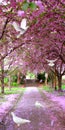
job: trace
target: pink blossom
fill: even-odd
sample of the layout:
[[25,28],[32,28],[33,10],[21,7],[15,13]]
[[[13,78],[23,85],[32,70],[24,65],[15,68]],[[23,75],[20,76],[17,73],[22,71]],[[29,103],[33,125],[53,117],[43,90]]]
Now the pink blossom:
[[18,15],[19,16],[24,16],[25,12],[20,10],[19,9],[17,13]]

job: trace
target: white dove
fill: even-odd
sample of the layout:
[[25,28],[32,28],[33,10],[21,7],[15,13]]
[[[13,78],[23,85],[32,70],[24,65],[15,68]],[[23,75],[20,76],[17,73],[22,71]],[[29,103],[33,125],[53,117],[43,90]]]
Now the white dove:
[[17,39],[18,38],[26,32],[26,30],[30,27],[26,25],[27,23],[26,24],[27,20],[25,17],[24,20],[23,18],[20,25],[14,21],[12,24],[15,30],[19,32],[19,34],[17,35]]
[[54,66],[54,62],[58,59],[53,60],[49,60],[47,59],[45,60],[49,62],[48,65],[50,66]]
[[15,115],[14,112],[11,112],[12,118],[13,116],[13,121],[18,125],[16,126],[20,126],[22,124],[30,123],[32,121],[25,119],[23,119]]
[[37,102],[36,100],[35,105],[37,108],[42,108],[40,107],[44,108],[44,107],[38,100]]

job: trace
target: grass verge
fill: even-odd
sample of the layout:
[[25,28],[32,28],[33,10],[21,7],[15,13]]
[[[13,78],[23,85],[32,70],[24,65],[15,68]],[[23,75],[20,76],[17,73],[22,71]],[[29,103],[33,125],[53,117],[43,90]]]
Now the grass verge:
[[[0,96],[4,95],[13,94],[18,94],[25,91],[25,88],[21,87],[11,87],[11,89],[10,89],[7,87],[5,87],[4,92],[4,94],[0,94]],[[0,88],[0,93],[1,91],[1,86]]]

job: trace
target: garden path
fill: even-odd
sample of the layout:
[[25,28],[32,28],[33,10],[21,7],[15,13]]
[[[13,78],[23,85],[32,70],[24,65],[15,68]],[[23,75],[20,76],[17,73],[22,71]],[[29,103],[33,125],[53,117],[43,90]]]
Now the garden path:
[[[27,119],[31,121],[30,123],[24,124],[18,127],[14,125],[16,124],[13,121],[12,117],[10,113],[9,114],[6,118],[5,121],[5,128],[1,130],[65,130],[65,113],[62,108],[56,101],[52,101],[49,97],[47,97],[46,93],[43,92],[45,91],[40,90],[39,91],[37,87],[27,87],[25,92],[24,93],[22,97],[21,95],[21,97],[13,110],[14,113],[18,116],[22,118],[23,118]],[[35,106],[35,102],[38,101],[42,104],[43,104],[44,107],[38,108]]]

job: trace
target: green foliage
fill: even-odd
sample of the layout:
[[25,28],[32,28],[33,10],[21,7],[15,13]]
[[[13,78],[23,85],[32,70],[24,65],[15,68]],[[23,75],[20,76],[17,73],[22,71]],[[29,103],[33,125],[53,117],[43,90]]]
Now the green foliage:
[[65,89],[65,85],[62,85],[62,89],[64,90]]
[[44,17],[46,13],[47,12],[44,12],[40,14],[40,18]]
[[31,10],[35,10],[37,7],[35,3],[33,2],[31,2],[27,3],[29,2],[24,2],[22,6],[22,10],[26,11],[29,7]]
[[37,7],[35,3],[34,2],[30,2],[29,7],[33,10],[35,10]]
[[28,9],[29,5],[29,3],[27,2],[25,2],[22,7],[22,10],[26,11]]
[[[11,86],[14,86],[16,87],[20,84],[17,84],[17,76],[15,75],[10,78],[12,78],[11,82]],[[9,80],[8,77],[5,77],[4,79],[4,83],[7,87],[8,85]]]
[[17,75],[13,75],[12,78],[12,82],[17,82]]
[[49,76],[48,74],[48,78],[47,82],[50,82],[51,80],[50,74]]
[[39,81],[42,80],[42,82],[45,82],[45,73],[39,73],[38,75],[37,73],[37,78]]
[[18,82],[11,82],[11,86],[19,87],[18,86],[20,85],[16,83]]
[[33,73],[29,72],[27,73],[27,77],[29,77],[31,79],[35,78],[35,75]]
[[4,83],[7,84],[9,80],[6,76],[4,79]]
[[20,78],[20,84],[24,84],[25,76],[26,75],[21,75]]

